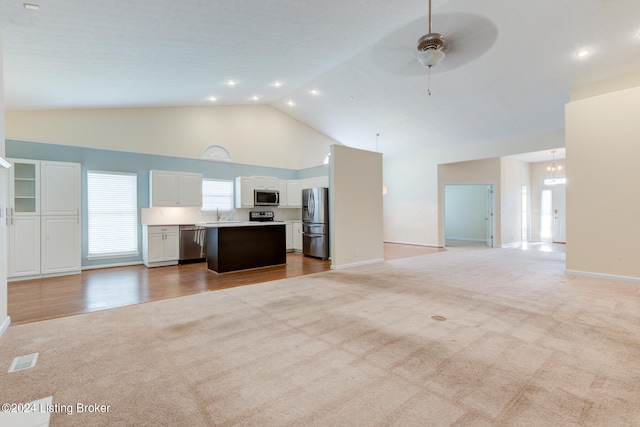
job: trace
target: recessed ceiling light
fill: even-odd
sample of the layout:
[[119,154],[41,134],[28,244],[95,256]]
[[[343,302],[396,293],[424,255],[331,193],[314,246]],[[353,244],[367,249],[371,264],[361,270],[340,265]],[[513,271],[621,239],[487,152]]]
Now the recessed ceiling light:
[[237,85],[237,81],[231,79],[226,82],[227,85],[232,87],[236,85]]
[[217,101],[217,98],[215,96],[211,96],[207,98],[209,101],[213,102]]
[[320,94],[320,92],[316,89],[311,89],[309,92],[310,94],[315,96]]
[[349,96],[348,95],[347,100],[353,100],[356,98],[353,96]]
[[290,101],[287,101],[287,105],[291,107],[295,106],[296,105],[292,100],[288,100]]
[[255,95],[251,97],[251,100],[256,101],[260,99],[260,97],[256,95]]
[[283,84],[283,83],[279,81],[276,81],[271,85],[277,88],[281,87]]
[[584,48],[577,51],[576,56],[580,57],[580,58],[589,56],[592,52],[591,49],[585,48]]
[[23,5],[25,9],[34,10],[39,10],[40,8],[41,7],[37,4],[23,3]]

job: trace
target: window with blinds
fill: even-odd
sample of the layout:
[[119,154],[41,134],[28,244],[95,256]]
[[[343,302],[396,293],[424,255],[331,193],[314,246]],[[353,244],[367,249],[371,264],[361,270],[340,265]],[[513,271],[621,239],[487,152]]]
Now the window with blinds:
[[234,204],[233,181],[229,180],[203,179],[202,188],[203,195],[202,200],[202,210],[205,211],[229,211],[233,210]]
[[88,258],[129,256],[138,254],[137,190],[137,174],[89,171],[87,178],[88,221]]

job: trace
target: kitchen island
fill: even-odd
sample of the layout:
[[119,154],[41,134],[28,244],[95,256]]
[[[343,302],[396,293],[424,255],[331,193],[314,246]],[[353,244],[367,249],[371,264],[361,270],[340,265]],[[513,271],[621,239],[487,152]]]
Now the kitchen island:
[[217,273],[222,273],[254,268],[286,264],[286,234],[284,222],[268,221],[270,222],[226,222],[197,224],[206,227],[206,256],[208,269]]

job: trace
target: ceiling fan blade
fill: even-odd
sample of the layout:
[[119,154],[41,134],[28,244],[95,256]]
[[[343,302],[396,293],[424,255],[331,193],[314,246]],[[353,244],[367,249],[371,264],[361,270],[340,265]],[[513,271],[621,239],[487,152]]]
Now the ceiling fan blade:
[[[486,53],[493,45],[497,38],[497,27],[488,19],[479,15],[464,13],[447,13],[432,16],[433,26],[433,31],[443,35],[445,40],[445,46],[443,50],[446,56],[438,65],[432,68],[432,73],[438,73],[451,70],[469,63]],[[426,73],[426,69],[419,64],[416,57],[418,52],[416,47],[418,39],[428,33],[428,16],[424,16],[409,23],[385,37],[375,44],[372,49],[372,62],[380,69],[395,75],[420,75]]]

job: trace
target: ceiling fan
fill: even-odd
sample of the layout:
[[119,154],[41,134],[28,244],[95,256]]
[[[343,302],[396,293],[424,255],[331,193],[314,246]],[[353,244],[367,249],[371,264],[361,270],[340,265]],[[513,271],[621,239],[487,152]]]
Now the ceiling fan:
[[[469,63],[487,52],[493,45],[497,37],[497,27],[489,19],[475,14],[459,12],[441,13],[432,16],[432,0],[428,1],[428,33],[421,36],[415,44],[416,35],[424,32],[424,17],[415,20],[393,32],[374,44],[372,51],[372,60],[381,69],[395,75],[423,75],[426,67],[430,78],[431,71],[435,73],[452,70],[456,68]],[[433,32],[434,25],[440,32]]]
[[444,51],[445,45],[445,40],[443,35],[432,32],[432,0],[429,0],[428,18],[429,32],[418,39],[417,48],[418,52],[417,59],[422,65],[428,69],[429,82],[428,85],[428,94],[431,95],[430,88],[430,75],[432,67],[437,65],[444,59],[445,55]]

